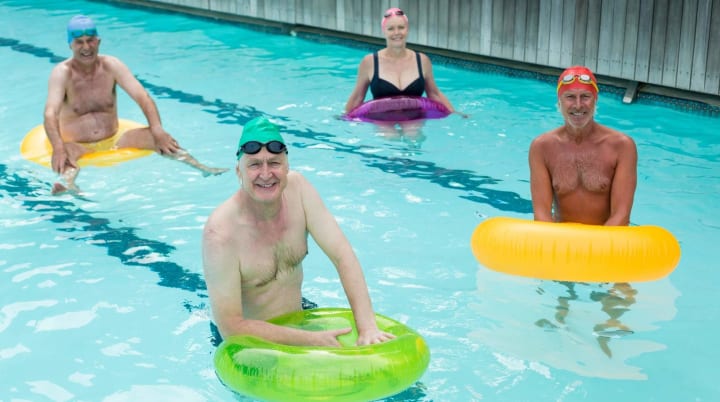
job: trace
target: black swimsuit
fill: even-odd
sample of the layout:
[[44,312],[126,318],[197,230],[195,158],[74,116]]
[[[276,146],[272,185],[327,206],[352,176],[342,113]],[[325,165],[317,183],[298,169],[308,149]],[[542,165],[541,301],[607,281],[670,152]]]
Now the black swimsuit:
[[422,70],[420,54],[415,52],[417,61],[419,76],[418,78],[402,90],[398,88],[393,84],[383,79],[379,78],[379,63],[378,52],[373,52],[374,64],[374,74],[370,84],[370,89],[374,99],[396,96],[422,96],[424,92],[425,82]]

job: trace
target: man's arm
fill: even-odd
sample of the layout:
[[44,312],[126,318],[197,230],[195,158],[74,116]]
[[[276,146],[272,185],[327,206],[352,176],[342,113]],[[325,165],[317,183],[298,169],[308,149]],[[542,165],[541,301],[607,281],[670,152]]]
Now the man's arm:
[[65,90],[67,82],[67,68],[63,62],[55,66],[50,75],[48,85],[48,93],[44,113],[44,128],[53,150],[51,164],[54,171],[62,174],[67,167],[71,167],[78,168],[68,158],[60,131],[59,122],[59,116],[65,97]]
[[530,182],[531,194],[534,217],[536,221],[554,222],[552,214],[553,192],[551,178],[547,168],[542,150],[542,137],[537,137],[531,144],[528,156],[530,171]]
[[617,166],[613,178],[610,197],[610,216],[604,225],[628,225],[630,222],[630,216],[634,198],[637,182],[637,150],[635,142],[628,136],[623,134],[617,144],[618,154]]
[[333,216],[326,207],[316,190],[305,178],[298,174],[298,179],[307,221],[308,231],[319,246],[325,253],[335,266],[349,302],[352,309],[358,331],[358,345],[363,345],[383,342],[393,338],[393,335],[380,331],[377,326],[373,309],[366,282],[359,262],[350,244]]
[[181,149],[176,140],[164,130],[156,104],[144,87],[135,77],[127,66],[117,58],[112,56],[105,56],[106,67],[111,71],[117,83],[138,105],[141,109],[147,120],[150,130],[155,142],[156,151],[161,154],[174,154]]
[[209,217],[203,232],[202,251],[204,277],[214,319],[223,338],[243,333],[241,323],[243,319],[242,300],[242,279],[237,261],[232,256],[232,245],[230,240],[223,232],[222,227],[215,223],[221,219],[215,218],[217,211]]

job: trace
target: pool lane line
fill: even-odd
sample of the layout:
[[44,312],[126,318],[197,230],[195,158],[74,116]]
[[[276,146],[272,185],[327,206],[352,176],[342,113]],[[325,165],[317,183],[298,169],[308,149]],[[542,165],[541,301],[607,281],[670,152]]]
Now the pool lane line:
[[[361,146],[352,146],[339,141],[333,141],[336,135],[291,128],[292,122],[282,116],[274,116],[248,105],[241,105],[219,99],[207,100],[203,96],[164,86],[156,85],[146,80],[137,78],[149,92],[159,98],[173,99],[179,102],[201,106],[203,111],[215,115],[219,124],[225,124],[242,126],[256,116],[265,115],[277,122],[285,122],[284,131],[297,137],[329,145],[337,152],[360,156],[367,167],[376,168],[385,173],[415,179],[424,180],[454,191],[462,191],[466,193],[458,197],[477,203],[487,204],[496,209],[507,212],[523,214],[532,213],[531,201],[514,192],[493,189],[486,186],[499,184],[502,180],[488,176],[478,175],[469,170],[450,169],[439,166],[432,162],[422,161],[406,157],[389,157],[366,152],[366,148]],[[30,54],[39,58],[43,58],[54,64],[66,59],[54,54],[50,50],[38,47],[9,38],[0,38],[0,46],[10,47],[14,51]],[[293,144],[299,148],[311,146],[306,144]]]

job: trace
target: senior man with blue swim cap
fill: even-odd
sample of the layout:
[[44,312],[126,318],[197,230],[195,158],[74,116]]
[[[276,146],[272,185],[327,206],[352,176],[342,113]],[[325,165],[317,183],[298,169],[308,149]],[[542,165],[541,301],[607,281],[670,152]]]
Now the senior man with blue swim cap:
[[351,328],[317,331],[310,331],[271,324],[265,320],[302,309],[303,261],[308,252],[309,233],[335,266],[353,312],[358,332],[358,345],[379,343],[392,339],[393,335],[378,329],[371,301],[361,266],[347,238],[311,183],[300,173],[289,169],[287,146],[282,136],[280,127],[264,117],[258,117],[248,122],[244,127],[238,146],[236,172],[242,187],[211,213],[205,225],[203,235],[203,269],[214,320],[223,339],[235,335],[247,335],[259,337],[279,344],[311,346],[340,346],[337,337],[350,332]]
[[[228,169],[209,168],[200,163],[181,147],[178,143],[163,127],[155,102],[125,64],[116,57],[99,54],[100,39],[96,25],[90,17],[76,14],[67,24],[67,38],[73,56],[55,65],[50,75],[47,99],[44,112],[44,128],[53,151],[51,165],[54,171],[61,175],[62,180],[53,184],[52,193],[56,194],[69,191],[80,192],[74,181],[79,173],[78,158],[90,152],[121,148],[153,149],[160,154],[185,163],[199,170],[205,175],[220,174]],[[116,90],[118,85],[141,107],[149,126],[129,130],[121,134],[117,132],[119,127]]]

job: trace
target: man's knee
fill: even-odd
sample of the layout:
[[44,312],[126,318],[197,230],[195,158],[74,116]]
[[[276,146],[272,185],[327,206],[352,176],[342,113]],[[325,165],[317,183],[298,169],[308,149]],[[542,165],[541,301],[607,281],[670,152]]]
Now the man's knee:
[[148,127],[143,127],[141,128],[131,129],[122,134],[115,143],[116,148],[131,148],[148,149],[155,150],[155,141]]

